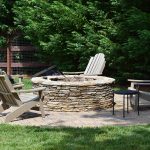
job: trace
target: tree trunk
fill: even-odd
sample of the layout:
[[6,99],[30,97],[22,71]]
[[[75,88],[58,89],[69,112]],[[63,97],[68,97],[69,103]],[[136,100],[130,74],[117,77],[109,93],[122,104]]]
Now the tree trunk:
[[7,74],[10,75],[11,75],[12,72],[11,67],[11,42],[10,37],[8,37],[7,42]]

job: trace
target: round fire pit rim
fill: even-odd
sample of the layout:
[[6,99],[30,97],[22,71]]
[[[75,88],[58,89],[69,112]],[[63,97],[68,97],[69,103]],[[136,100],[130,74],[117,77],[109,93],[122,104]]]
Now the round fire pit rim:
[[[116,79],[104,76],[93,76],[77,75],[67,75],[65,76],[47,76],[47,79],[43,79],[43,77],[33,77],[31,80],[32,82],[36,84],[37,83],[39,83],[45,86],[47,85],[60,86],[69,86],[67,85],[72,86],[90,86],[107,84],[111,84],[116,81],[114,80]],[[58,78],[59,79],[71,78],[72,77],[85,78],[89,79],[93,79],[94,80],[86,81],[72,81],[74,82],[68,81],[51,81],[50,79]]]

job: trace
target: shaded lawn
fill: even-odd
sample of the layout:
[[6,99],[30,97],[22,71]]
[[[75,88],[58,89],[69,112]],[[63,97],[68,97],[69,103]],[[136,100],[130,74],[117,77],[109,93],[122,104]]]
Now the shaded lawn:
[[150,125],[143,126],[115,127],[90,128],[68,128],[62,127],[54,128],[34,127],[16,126],[14,126],[2,124],[0,126],[0,150],[149,150],[150,148]]

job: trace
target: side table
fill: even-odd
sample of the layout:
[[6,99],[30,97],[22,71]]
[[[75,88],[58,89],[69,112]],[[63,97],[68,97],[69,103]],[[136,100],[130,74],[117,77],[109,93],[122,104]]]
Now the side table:
[[114,114],[114,106],[115,102],[114,97],[115,94],[123,95],[123,117],[125,117],[125,99],[127,102],[127,113],[129,113],[128,109],[129,101],[128,103],[129,97],[130,95],[130,101],[131,99],[132,94],[133,95],[137,95],[138,99],[137,97],[137,101],[138,107],[137,105],[138,116],[139,114],[139,91],[131,90],[116,90],[118,91],[113,91],[113,116]]

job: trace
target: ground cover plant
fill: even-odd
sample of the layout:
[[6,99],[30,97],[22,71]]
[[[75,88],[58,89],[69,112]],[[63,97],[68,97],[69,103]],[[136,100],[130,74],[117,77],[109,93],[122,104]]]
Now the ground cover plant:
[[57,127],[53,128],[36,127],[18,126],[1,124],[0,127],[0,149],[5,150],[21,150],[76,150],[98,150],[102,149],[109,150],[127,150],[125,149],[132,150],[146,150],[150,149],[150,125],[140,126],[134,126],[122,127],[118,126],[114,127],[89,128],[73,128]]
[[[32,85],[31,78],[23,78],[22,81],[23,85],[24,83],[23,89],[31,89],[32,87]],[[16,84],[17,83],[19,82],[19,78],[17,77],[14,78]]]
[[31,89],[32,87],[32,83],[30,78],[24,78],[22,81],[24,85],[24,88],[27,89]]

